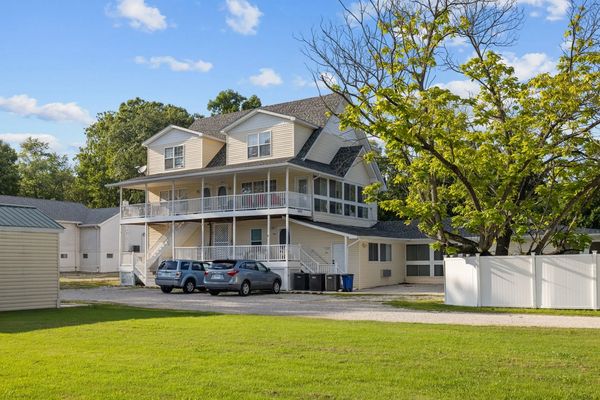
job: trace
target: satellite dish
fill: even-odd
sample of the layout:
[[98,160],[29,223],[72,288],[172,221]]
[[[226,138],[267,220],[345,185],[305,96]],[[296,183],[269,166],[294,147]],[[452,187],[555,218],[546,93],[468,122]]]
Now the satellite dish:
[[137,168],[138,173],[143,174],[147,171],[147,166],[145,165],[138,167]]

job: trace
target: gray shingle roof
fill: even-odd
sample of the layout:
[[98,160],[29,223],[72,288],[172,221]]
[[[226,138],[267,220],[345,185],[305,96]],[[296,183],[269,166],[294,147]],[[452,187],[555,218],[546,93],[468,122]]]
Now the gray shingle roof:
[[357,236],[364,236],[381,237],[403,239],[428,239],[428,237],[419,230],[416,222],[413,222],[408,225],[403,221],[380,221],[371,227],[362,227],[342,225],[311,221],[309,220],[302,220],[303,222],[320,227]]
[[206,168],[208,168],[227,165],[226,164],[226,145],[223,145],[216,155],[210,160],[206,166]]
[[[339,96],[335,94],[328,94],[330,95],[320,96],[277,104],[267,106],[259,107],[260,109],[297,118],[316,126],[323,127],[328,119],[327,112],[337,107],[341,100]],[[217,137],[221,139],[225,139],[225,135],[220,131],[240,118],[254,110],[245,110],[236,112],[197,119],[190,125],[189,129]]]
[[0,227],[21,228],[27,228],[50,229],[62,230],[64,228],[55,221],[36,208],[27,206],[8,204],[0,204]]
[[35,207],[54,220],[79,222],[83,224],[99,224],[119,213],[118,207],[110,208],[90,209],[79,203],[72,202],[51,200],[14,196],[0,195],[0,203],[12,204],[33,207]]

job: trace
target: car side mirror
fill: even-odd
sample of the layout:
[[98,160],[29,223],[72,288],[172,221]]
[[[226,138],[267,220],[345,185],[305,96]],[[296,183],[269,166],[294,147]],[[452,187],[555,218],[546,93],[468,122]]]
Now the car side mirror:
[[271,272],[271,269],[268,267],[266,268],[267,272]]

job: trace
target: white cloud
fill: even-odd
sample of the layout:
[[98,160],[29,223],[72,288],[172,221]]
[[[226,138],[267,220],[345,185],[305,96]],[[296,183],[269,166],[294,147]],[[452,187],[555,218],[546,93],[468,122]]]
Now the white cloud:
[[0,140],[8,143],[14,147],[19,147],[27,138],[32,137],[40,140],[49,144],[49,147],[53,150],[57,152],[62,152],[64,149],[64,147],[55,136],[50,134],[30,133],[0,133]]
[[129,24],[132,28],[153,32],[151,31],[163,30],[167,28],[166,18],[157,7],[153,7],[146,4],[144,0],[119,0],[118,4],[115,11],[110,13],[117,17],[124,18],[129,20]]
[[[517,0],[518,3],[522,4],[526,4],[535,7],[541,8],[545,8],[547,14],[546,19],[552,21],[560,20],[564,18],[568,12],[570,7],[570,0]],[[535,16],[539,15],[535,10],[532,14]]]
[[260,21],[260,18],[263,14],[257,6],[251,4],[246,0],[226,0],[226,5],[229,15],[226,19],[226,24],[234,30],[234,31],[244,35],[251,35],[256,34],[256,29]]
[[259,71],[260,73],[256,75],[250,76],[249,80],[253,85],[260,86],[265,86],[279,85],[283,83],[283,81],[279,74],[276,73],[273,69],[269,68],[260,68]]
[[527,80],[538,74],[547,72],[552,73],[556,67],[556,61],[552,60],[546,53],[527,53],[520,57],[517,56],[513,53],[504,53],[503,58],[506,64],[513,67],[515,71],[515,74],[519,80]]
[[292,84],[297,87],[306,87],[313,84],[313,82],[312,80],[310,81],[300,76],[295,76],[292,81]]
[[8,98],[0,97],[0,109],[26,117],[34,116],[44,120],[77,122],[85,124],[91,124],[95,120],[90,116],[88,111],[82,108],[73,102],[67,103],[62,103],[58,102],[45,104],[40,106],[36,99],[32,98],[25,94],[12,96]]
[[337,85],[337,80],[334,75],[328,72],[323,72],[320,74],[320,78],[317,82],[317,87],[323,90],[329,90],[327,86],[327,84],[331,86],[332,85]]
[[162,65],[165,65],[173,71],[178,72],[207,72],[211,70],[213,66],[212,63],[201,60],[194,61],[192,60],[178,60],[171,56],[159,56],[151,57],[148,59],[142,56],[138,56],[134,58],[134,63],[148,65],[152,68],[158,68]]
[[468,45],[468,39],[462,36],[453,36],[448,38],[447,38],[444,43],[446,46],[451,47],[463,47]]
[[479,84],[473,81],[467,80],[454,80],[446,83],[442,83],[435,85],[441,88],[449,90],[453,93],[463,98],[468,98],[476,96],[479,92],[480,88]]

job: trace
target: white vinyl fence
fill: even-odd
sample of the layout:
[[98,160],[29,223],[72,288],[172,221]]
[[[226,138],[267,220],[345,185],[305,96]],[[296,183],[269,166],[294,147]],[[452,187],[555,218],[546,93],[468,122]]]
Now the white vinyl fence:
[[594,252],[593,254],[526,256],[478,256],[445,258],[445,303],[450,305],[537,308],[575,309],[599,309],[598,299],[600,295],[600,280],[598,255]]

